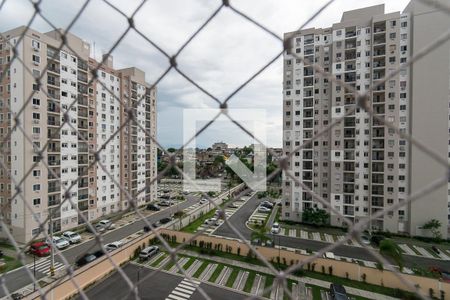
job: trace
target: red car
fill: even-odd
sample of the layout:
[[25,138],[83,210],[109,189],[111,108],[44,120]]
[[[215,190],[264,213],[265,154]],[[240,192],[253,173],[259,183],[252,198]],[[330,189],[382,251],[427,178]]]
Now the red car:
[[43,242],[36,242],[30,246],[30,253],[37,256],[41,257],[49,255],[51,250],[50,247],[47,243]]

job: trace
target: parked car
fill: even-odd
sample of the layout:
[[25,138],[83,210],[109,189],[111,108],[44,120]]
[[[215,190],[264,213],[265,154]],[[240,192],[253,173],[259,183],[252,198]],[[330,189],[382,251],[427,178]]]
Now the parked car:
[[280,233],[281,228],[280,227],[279,223],[275,222],[275,224],[274,222],[271,229],[271,233],[273,234],[277,234]]
[[0,257],[1,259],[4,255],[3,251],[1,249],[0,251]]
[[36,242],[31,245],[29,251],[32,254],[41,257],[46,256],[50,254],[51,250],[50,246],[47,243],[43,242]]
[[385,237],[381,235],[372,235],[370,239],[373,244],[377,246],[379,246],[381,242],[381,241],[385,239]]
[[204,224],[209,225],[218,226],[219,224],[219,219],[218,219],[214,217],[215,218],[210,218],[206,220],[205,220]]
[[345,288],[342,285],[338,284],[331,283],[330,286],[330,293],[331,299],[336,300],[348,300],[349,298],[347,295]]
[[90,226],[87,226],[86,230],[89,232],[94,233],[101,233],[105,232],[106,228],[102,225],[99,223],[96,224],[92,225],[93,229],[92,230]]
[[121,241],[116,241],[105,245],[105,249],[109,252],[116,250],[122,246],[123,244],[123,242]]
[[263,213],[270,213],[271,211],[272,210],[268,208],[263,206],[259,206],[258,208],[258,212]]
[[146,248],[145,248],[140,252],[139,257],[142,260],[146,260],[150,258],[159,252],[159,250],[158,246],[150,246]]
[[81,236],[79,234],[72,231],[67,231],[62,234],[62,237],[67,240],[70,244],[73,244],[81,242]]
[[438,254],[440,254],[440,252],[438,248],[437,247],[433,245],[432,247],[431,247],[434,252]]
[[159,202],[159,206],[170,206],[172,203],[170,201],[164,200],[162,200]]
[[208,199],[204,198],[202,198],[199,202],[200,204],[204,204],[209,202]]
[[99,224],[104,227],[104,228],[108,230],[112,230],[116,227],[114,223],[111,222],[113,221],[106,219],[102,220],[97,224]]
[[370,245],[371,243],[371,241],[370,236],[366,235],[362,235],[361,238],[361,242],[366,245]]
[[165,224],[169,223],[172,219],[173,218],[167,217],[160,219],[160,224]]
[[274,204],[266,200],[262,202],[261,202],[260,206],[262,206],[272,209],[274,206]]
[[89,253],[87,253],[83,255],[83,256],[76,260],[76,263],[75,263],[77,267],[81,267],[88,264],[98,258],[97,257],[95,254]]
[[49,239],[47,242],[50,246],[51,245],[53,244],[57,249],[61,250],[66,248],[69,247],[70,243],[65,239],[61,237],[57,236],[54,236],[52,240]]
[[156,204],[151,203],[147,205],[146,208],[147,210],[154,211],[160,211],[161,208]]
[[237,206],[234,202],[230,204],[229,203],[228,208],[239,208],[238,204]]

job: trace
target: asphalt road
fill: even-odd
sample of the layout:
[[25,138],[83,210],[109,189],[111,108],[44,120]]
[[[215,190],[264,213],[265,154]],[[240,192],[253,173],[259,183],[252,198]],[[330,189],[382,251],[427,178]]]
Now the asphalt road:
[[[233,214],[229,219],[233,225],[246,239],[250,240],[252,231],[244,224],[263,199],[259,199],[255,196],[250,199]],[[268,235],[273,238],[275,244],[293,248],[304,249],[309,249],[313,251],[317,251],[331,244],[319,241],[276,235]],[[450,270],[450,261],[407,255],[403,255],[404,263],[406,267],[414,267],[419,266],[423,268],[434,267],[439,267],[445,270]],[[332,252],[336,255],[371,261],[377,261],[370,253],[363,248],[344,245],[335,248]],[[226,224],[224,223],[213,233],[216,235],[234,238],[239,238],[235,232]]]
[[[138,292],[141,299],[151,299],[153,300],[166,299],[169,295],[185,277],[182,276],[163,272],[159,272],[148,279],[144,279],[138,286]],[[113,275],[87,290],[86,294],[89,299],[103,300],[118,299],[135,299],[134,294],[130,292],[129,287],[121,276],[116,271]],[[246,299],[245,295],[205,283],[198,285],[208,294],[211,299],[220,300],[227,300],[231,299],[235,300]],[[149,274],[154,270],[147,268],[142,268],[133,264],[128,264],[123,267],[123,270],[133,283],[137,282],[138,272],[140,280]],[[197,289],[189,299],[194,300],[203,300],[204,298],[201,293]],[[82,299],[80,296],[75,299]]]
[[[1,276],[0,275],[0,280],[4,280],[7,287],[10,293],[19,289],[33,282],[32,278],[27,274],[26,267],[22,267]],[[106,233],[102,235],[103,243],[107,243],[120,240],[142,229],[145,223],[142,219],[135,222]],[[88,252],[92,252],[100,249],[100,247],[94,239],[71,247],[66,250],[62,251],[62,253],[69,264],[74,264],[77,258]],[[170,216],[172,213],[176,212],[176,209],[181,210],[199,201],[200,196],[186,195],[186,201],[179,204],[155,213],[146,218],[150,223],[154,223],[164,217]],[[0,298],[6,295],[0,284]],[[40,279],[40,278],[44,277],[44,274],[36,272],[36,278]],[[61,258],[55,255],[55,262],[62,262]]]

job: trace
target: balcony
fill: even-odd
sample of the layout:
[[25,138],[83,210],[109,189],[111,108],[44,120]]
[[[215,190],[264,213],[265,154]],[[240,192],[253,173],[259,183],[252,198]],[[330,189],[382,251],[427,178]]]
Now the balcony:
[[355,141],[353,140],[344,140],[344,148],[347,149],[355,149]]
[[355,190],[354,189],[354,184],[344,184],[343,187],[343,191],[344,193],[348,193],[353,194]]
[[78,60],[78,68],[84,71],[87,71],[88,69],[88,65],[86,61],[79,59]]
[[345,49],[352,49],[356,48],[356,41],[348,42],[348,40],[345,44]]
[[310,39],[305,39],[304,41],[304,45],[307,45],[315,43],[314,42],[314,38],[308,38]]
[[379,197],[372,197],[371,205],[377,207],[383,207],[384,203],[383,205],[383,198]]
[[354,183],[354,174],[344,174],[344,178],[343,181],[347,183]]
[[384,184],[384,175],[382,174],[373,174],[372,177],[372,183],[375,184]]
[[375,162],[373,163],[372,164],[372,172],[379,172],[383,173],[384,171],[384,164],[380,162],[380,163]]
[[59,57],[60,57],[59,51],[55,50],[57,49],[53,49],[49,47],[47,49],[47,58],[51,59],[52,60],[59,61]]
[[49,182],[48,185],[48,193],[53,193],[62,191],[61,190],[61,188],[59,182],[55,181],[57,182]]
[[384,149],[385,146],[384,139],[376,139],[378,140],[374,140],[372,144],[372,149]]
[[375,129],[374,129],[372,134],[373,138],[384,138],[384,133],[385,135],[384,128],[377,128]]
[[372,151],[372,160],[377,161],[384,161],[384,151]]
[[345,37],[348,38],[356,37],[356,31],[352,30],[350,31],[346,31]]
[[345,151],[344,154],[344,160],[355,160],[355,153],[352,151]]
[[384,22],[377,22],[379,23],[375,23],[374,26],[373,30],[374,34],[382,33],[386,31],[386,23]]
[[351,138],[355,138],[355,129],[347,128],[345,129],[344,130],[344,139]]
[[384,187],[382,186],[372,186],[372,194],[375,195],[384,195]]
[[386,43],[386,39],[384,33],[383,35],[377,36],[374,37],[374,41],[373,42],[374,46],[377,45],[381,45]]
[[54,86],[55,87],[59,87],[60,85],[59,79],[58,81],[56,78],[51,79],[53,78],[49,77],[47,79],[47,84],[50,85]]
[[47,69],[47,71],[57,74],[60,74],[60,68],[58,64],[53,63],[49,65]]

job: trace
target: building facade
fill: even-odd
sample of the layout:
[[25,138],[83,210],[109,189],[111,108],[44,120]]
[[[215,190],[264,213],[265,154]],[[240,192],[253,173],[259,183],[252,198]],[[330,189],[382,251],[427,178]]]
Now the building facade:
[[[136,68],[114,69],[112,57],[107,57],[101,64],[90,57],[90,45],[75,35],[67,33],[67,44],[60,49],[60,34],[56,31],[41,33],[25,27],[20,27],[1,34],[8,40],[0,40],[0,71],[3,75],[0,87],[0,139],[6,139],[1,148],[2,162],[6,169],[0,168],[0,201],[4,220],[17,242],[24,243],[33,238],[42,236],[39,223],[50,217],[52,224],[43,230],[64,231],[81,225],[86,221],[93,221],[104,216],[131,208],[126,193],[139,205],[156,199],[156,183],[149,184],[156,175],[156,146],[150,137],[156,138],[156,90],[146,83],[144,72]],[[120,130],[129,115],[130,107],[141,127],[136,128],[131,121]],[[13,53],[10,44],[17,48],[18,57],[7,67]],[[139,83],[139,98],[133,97],[133,84]],[[15,117],[20,125],[12,130]],[[91,75],[94,69],[98,69],[96,78]],[[41,87],[37,84],[35,78],[40,78]],[[25,30],[24,38],[19,42],[19,38]]]
[[[284,34],[286,39],[290,40],[291,46],[284,56],[283,103],[283,154],[289,154],[297,147],[309,141],[308,145],[291,155],[289,169],[293,176],[328,202],[328,204],[354,223],[372,216],[376,212],[403,201],[412,193],[445,174],[445,169],[397,134],[394,130],[383,125],[362,109],[358,108],[352,113],[348,113],[356,106],[355,93],[341,85],[330,81],[315,71],[311,63],[315,62],[360,93],[369,92],[369,106],[373,114],[394,124],[402,134],[410,134],[429,146],[445,159],[447,155],[448,120],[449,86],[449,45],[445,43],[438,55],[428,55],[429,64],[420,69],[416,66],[403,69],[384,83],[380,81],[387,74],[396,70],[412,56],[443,33],[449,22],[444,13],[412,1],[403,13],[384,13],[384,5],[380,5],[344,12],[341,21],[328,28],[313,28]],[[416,235],[426,235],[430,233],[420,228],[432,218],[440,220],[443,225],[440,232],[447,237],[447,187],[442,187],[429,194],[425,200],[413,202],[369,222],[369,229]],[[282,218],[301,222],[302,211],[309,208],[324,208],[302,186],[283,174],[283,195]],[[311,140],[315,135],[343,116],[342,121],[318,138]],[[330,218],[331,225],[342,226],[344,221],[337,214],[331,213]],[[436,98],[430,100],[422,91],[437,90]],[[430,67],[440,61],[443,65],[436,74]],[[438,133],[431,138],[424,133],[434,131],[434,126],[439,127]],[[432,35],[425,37],[421,30],[437,29]],[[422,77],[425,73],[432,76],[426,80]],[[425,108],[429,104],[432,100],[433,109]],[[305,58],[305,62],[297,58],[296,54]],[[430,118],[434,120],[429,123],[422,121]],[[445,114],[436,110],[445,110]]]

